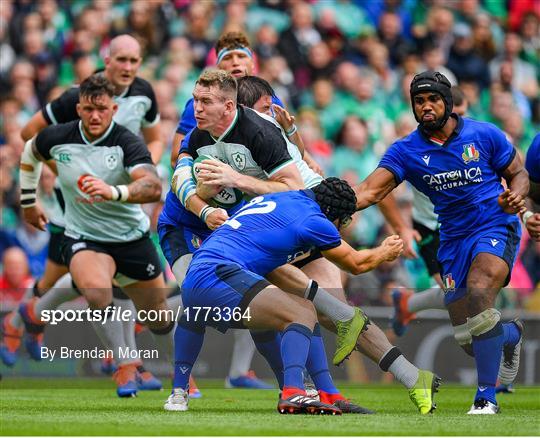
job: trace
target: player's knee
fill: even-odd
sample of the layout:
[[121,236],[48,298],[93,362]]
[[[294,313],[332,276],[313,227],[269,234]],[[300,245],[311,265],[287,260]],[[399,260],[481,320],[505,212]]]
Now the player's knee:
[[452,327],[454,330],[454,337],[462,349],[470,356],[474,356],[472,349],[472,336],[469,330],[468,324],[467,323]]
[[306,303],[301,304],[297,302],[294,303],[294,305],[290,305],[288,309],[284,309],[285,311],[283,314],[281,331],[287,326],[293,323],[299,323],[307,326],[313,328],[316,322],[317,318],[315,308],[311,302],[306,301]]
[[468,330],[472,336],[479,336],[493,329],[500,320],[501,316],[500,312],[494,308],[489,308],[470,318],[468,318],[467,322]]
[[81,290],[91,309],[103,309],[110,305],[112,301],[112,290],[105,288],[94,288],[96,287],[82,288],[78,287],[79,290]]

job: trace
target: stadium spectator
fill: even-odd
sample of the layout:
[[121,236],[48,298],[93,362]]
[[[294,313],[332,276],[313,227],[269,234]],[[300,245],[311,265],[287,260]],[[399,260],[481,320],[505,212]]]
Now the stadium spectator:
[[309,86],[309,78],[307,68],[307,55],[309,48],[321,41],[321,36],[314,24],[313,11],[311,5],[303,1],[300,1],[293,4],[291,11],[291,26],[281,33],[278,45],[278,49],[287,62],[294,75],[296,87],[303,88]]
[[514,75],[513,76],[514,86],[525,94],[529,98],[534,98],[538,96],[539,89],[537,77],[538,73],[535,71],[535,67],[519,57],[522,49],[522,43],[521,38],[517,33],[510,32],[505,35],[503,52],[490,62],[489,67],[492,78],[498,78],[500,74],[500,68],[503,61],[508,61],[512,62]]
[[14,246],[3,252],[2,259],[2,274],[0,277],[0,302],[3,310],[10,310],[15,308],[24,297],[28,289],[32,287],[33,281],[29,268],[28,260],[24,251],[19,247]]
[[451,47],[446,66],[451,70],[459,81],[464,80],[471,80],[476,81],[479,87],[483,89],[489,86],[489,72],[486,62],[476,54],[474,47],[474,42],[471,29],[469,25],[462,23],[458,23],[454,29],[454,42]]

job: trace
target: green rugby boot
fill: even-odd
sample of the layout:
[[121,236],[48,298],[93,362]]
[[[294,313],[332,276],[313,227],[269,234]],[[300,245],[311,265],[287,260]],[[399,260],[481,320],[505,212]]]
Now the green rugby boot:
[[336,350],[333,359],[333,364],[338,366],[346,359],[347,359],[352,352],[356,347],[357,340],[360,334],[367,329],[369,321],[368,317],[359,308],[355,308],[354,316],[350,320],[344,321],[338,321],[335,323],[337,331]]
[[433,412],[436,408],[434,401],[434,395],[438,390],[441,381],[440,377],[429,371],[425,370],[419,370],[419,374],[418,379],[413,388],[409,389],[409,396],[411,400],[418,409],[421,414],[424,415]]

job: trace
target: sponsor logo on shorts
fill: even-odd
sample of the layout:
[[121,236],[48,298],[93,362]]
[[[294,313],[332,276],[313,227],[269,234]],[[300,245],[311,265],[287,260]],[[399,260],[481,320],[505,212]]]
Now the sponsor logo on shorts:
[[87,247],[87,244],[84,242],[80,242],[73,244],[71,248],[73,254],[74,253],[78,251]]
[[447,292],[454,292],[455,290],[455,281],[452,277],[452,273],[450,273],[443,276],[443,282],[445,294]]
[[151,276],[155,274],[155,266],[153,264],[149,263],[146,268],[146,270],[149,276]]
[[490,241],[493,247],[494,247],[500,242],[496,239],[490,239]]

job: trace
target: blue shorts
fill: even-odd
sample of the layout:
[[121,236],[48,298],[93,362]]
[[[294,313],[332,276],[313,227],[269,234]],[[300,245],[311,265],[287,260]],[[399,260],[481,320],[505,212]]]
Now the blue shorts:
[[480,253],[487,253],[495,255],[506,262],[510,271],[505,284],[509,283],[511,273],[519,248],[521,233],[521,228],[518,220],[505,225],[499,225],[482,230],[464,238],[451,240],[441,240],[438,252],[438,259],[441,266],[441,273],[445,294],[445,305],[448,305],[464,297],[467,291],[467,276],[474,258]]
[[[235,264],[230,264],[224,263],[209,264],[203,263],[191,265],[181,288],[184,307],[184,311],[181,321],[182,325],[201,328],[205,326],[211,326],[224,333],[230,328],[245,328],[243,323],[245,319],[250,317],[249,312],[249,304],[256,295],[271,284],[265,279]],[[211,308],[210,312],[201,308]]]
[[157,230],[158,232],[160,245],[164,255],[170,267],[181,257],[188,254],[193,254],[200,246],[205,239],[211,234],[211,230],[194,230],[182,225],[173,225],[162,222],[158,222]]

